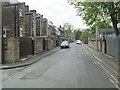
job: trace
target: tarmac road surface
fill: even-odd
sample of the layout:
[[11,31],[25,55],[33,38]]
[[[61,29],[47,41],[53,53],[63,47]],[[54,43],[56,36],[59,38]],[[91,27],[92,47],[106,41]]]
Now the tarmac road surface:
[[[30,66],[18,71],[12,75],[12,76],[5,80],[1,83],[3,88],[116,88],[116,86],[111,81],[100,67],[94,62],[94,58],[85,51],[82,45],[83,44],[78,45],[75,43],[71,43],[70,46],[70,48],[66,49],[62,49],[50,55],[31,65]],[[3,72],[5,72],[4,70]]]

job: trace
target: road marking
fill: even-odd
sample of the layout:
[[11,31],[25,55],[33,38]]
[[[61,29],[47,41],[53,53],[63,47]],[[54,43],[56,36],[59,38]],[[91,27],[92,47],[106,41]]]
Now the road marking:
[[10,67],[8,66],[3,66],[6,67]]
[[102,60],[97,57],[97,56],[93,54],[92,56],[100,62],[102,62]]
[[113,80],[111,78],[110,81],[115,84]]
[[[101,59],[98,58],[96,55],[93,54],[90,54],[90,52],[86,48],[82,46],[83,48],[86,51],[86,53],[94,57],[95,59],[94,59],[94,63],[96,64],[102,68],[103,68],[104,72],[111,82],[115,84],[116,87],[119,89],[120,89],[120,87],[118,86],[119,81],[101,63],[103,63],[104,65],[106,65],[107,68],[108,68],[114,72],[116,74],[116,72],[115,71],[113,71],[113,69],[109,67],[108,65],[103,62]],[[111,78],[113,78],[111,79]],[[112,79],[114,79],[112,80]],[[118,74],[117,74],[118,75]]]
[[120,82],[111,74],[111,77],[118,83]]
[[98,64],[96,62],[93,63]]
[[[119,89],[118,83],[120,82],[110,72],[106,70],[106,68],[103,65],[100,64],[100,62],[98,62],[97,60],[94,60],[99,66],[102,67],[103,69],[106,73],[105,73],[111,82],[115,84],[116,87]],[[110,78],[110,77],[112,77]],[[113,78],[111,79],[111,78]],[[112,79],[114,79],[112,80]],[[114,81],[113,81],[114,80]]]
[[[112,77],[118,84],[119,82],[111,73],[106,70],[106,69],[103,65],[99,63],[100,66],[109,74],[110,74],[111,78]],[[117,72],[113,71],[113,69],[108,66],[108,65],[103,62],[101,61],[103,60],[101,60],[97,57],[94,55],[93,55],[97,60],[103,63],[103,64],[107,66],[107,68],[108,68],[115,73]],[[117,73],[117,75],[118,75],[118,74]]]
[[82,47],[86,52],[89,56],[90,55],[87,49],[82,46]]
[[120,90],[120,87],[117,85],[115,85],[117,89],[118,88]]

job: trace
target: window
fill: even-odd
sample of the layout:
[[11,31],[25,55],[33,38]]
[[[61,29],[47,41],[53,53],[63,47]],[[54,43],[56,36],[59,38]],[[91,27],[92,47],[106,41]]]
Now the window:
[[23,30],[24,29],[20,28],[20,37],[23,37]]
[[23,14],[20,10],[19,15],[21,17],[23,17]]
[[22,17],[23,17],[23,10],[21,9],[19,9],[19,16]]
[[7,36],[7,32],[6,28],[3,28],[3,37],[6,38]]

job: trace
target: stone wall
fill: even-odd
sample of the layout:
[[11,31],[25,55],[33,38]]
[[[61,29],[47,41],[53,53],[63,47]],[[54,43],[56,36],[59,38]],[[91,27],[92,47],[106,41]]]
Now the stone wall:
[[18,16],[16,17],[18,22],[18,28],[19,26],[18,31],[18,36],[22,37],[25,36],[25,12],[26,6],[25,8],[25,3],[19,3],[17,6],[17,12],[19,12]]
[[32,36],[32,13],[30,12],[26,12],[25,15],[25,35],[28,36]]
[[28,12],[27,14],[26,12],[25,19],[25,30],[26,36],[32,36],[32,14]]
[[88,41],[88,46],[96,50],[97,50],[97,48],[96,41]]
[[36,36],[40,36],[40,22],[41,24],[40,19],[40,15],[37,15],[36,20]]
[[19,62],[20,59],[19,54],[19,38],[8,37],[10,38],[6,38],[2,39],[4,40],[4,63],[12,63]]
[[41,38],[35,38],[34,40],[34,44],[35,48],[34,46],[35,54],[41,53],[43,50],[43,39]]
[[[16,12],[15,7],[15,5],[11,6],[4,6],[3,9],[3,18],[2,16],[3,20],[3,32],[7,32],[2,34],[4,35],[2,36],[7,37],[11,37],[14,36],[12,37],[16,36],[16,28],[17,30],[16,25],[18,24],[15,23],[16,19],[15,17],[16,13],[14,12]],[[9,21],[9,22],[8,23],[8,21]]]
[[43,36],[47,36],[48,38],[48,21],[45,17],[43,20],[43,29],[42,34]]
[[53,45],[54,43],[52,38],[49,38],[48,41],[48,50],[50,50],[54,48]]
[[35,37],[36,35],[36,10],[32,10],[30,11],[32,14],[32,37]]
[[21,4],[5,5],[3,7],[3,29],[6,33],[7,34],[3,36],[8,37],[15,37],[24,36],[25,32],[25,3],[19,3]]

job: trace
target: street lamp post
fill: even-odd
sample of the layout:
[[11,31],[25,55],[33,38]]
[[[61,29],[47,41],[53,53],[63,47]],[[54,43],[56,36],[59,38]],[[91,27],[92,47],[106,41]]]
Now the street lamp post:
[[98,35],[97,24],[96,26],[96,40],[97,50],[98,52]]

